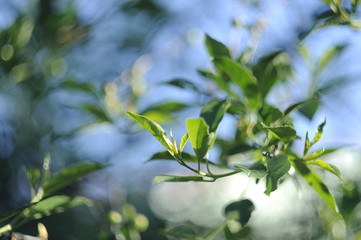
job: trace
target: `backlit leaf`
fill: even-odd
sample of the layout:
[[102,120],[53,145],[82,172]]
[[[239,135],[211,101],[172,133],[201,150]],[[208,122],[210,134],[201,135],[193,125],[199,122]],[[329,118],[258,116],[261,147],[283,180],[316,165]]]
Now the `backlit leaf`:
[[205,38],[205,43],[209,54],[212,59],[216,58],[217,57],[225,56],[230,58],[231,57],[228,49],[224,44],[212,38],[208,35],[206,35]]
[[127,112],[129,116],[140,124],[154,136],[167,150],[174,154],[175,154],[174,149],[174,148],[168,137],[166,133],[160,125],[152,120],[144,116],[129,112]]
[[346,181],[341,177],[341,175],[340,171],[337,167],[327,163],[319,159],[315,160],[309,160],[305,161],[305,163],[310,164],[316,165],[321,167],[326,170],[332,173],[336,176],[341,180],[344,182]]
[[339,211],[338,206],[337,208],[336,202],[333,196],[326,186],[321,178],[309,168],[306,166],[304,162],[298,161],[292,161],[292,164],[295,169],[308,183],[319,195],[338,217],[339,219],[343,220],[343,218]]
[[184,147],[187,142],[189,138],[189,135],[187,131],[182,137],[181,140],[179,149],[181,149],[178,151],[182,152],[184,148]]
[[99,170],[105,167],[105,165],[97,163],[79,163],[75,165],[62,170],[56,174],[48,181],[44,184],[44,196],[47,196],[71,184],[77,180],[97,170]]
[[200,116],[201,117],[205,120],[208,126],[210,126],[209,132],[215,132],[225,113],[229,107],[230,105],[228,100],[223,100],[221,101],[217,99],[213,99],[212,101],[203,106]]

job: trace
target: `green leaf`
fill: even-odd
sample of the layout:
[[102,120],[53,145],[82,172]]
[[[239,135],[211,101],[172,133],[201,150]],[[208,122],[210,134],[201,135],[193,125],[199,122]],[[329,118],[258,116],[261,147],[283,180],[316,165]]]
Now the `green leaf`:
[[336,57],[341,53],[344,48],[345,50],[346,45],[335,45],[337,46],[333,46],[329,49],[322,55],[320,60],[319,61],[319,69],[317,70],[321,71],[325,68],[332,59]]
[[255,208],[254,204],[250,200],[246,199],[242,199],[242,200],[235,202],[232,203],[226,206],[225,211],[225,216],[230,220],[235,220],[237,221],[243,226],[247,224]]
[[99,170],[105,167],[105,165],[97,163],[79,163],[75,165],[64,169],[59,172],[52,177],[49,181],[45,182],[44,187],[43,185],[44,191],[44,196],[47,196],[71,184],[77,180],[97,170]]
[[289,160],[287,155],[277,155],[276,157],[272,158],[268,158],[266,159],[267,165],[267,173],[266,189],[265,194],[270,195],[271,192],[277,189],[279,180],[286,174],[287,174],[291,166],[291,164]]
[[[152,155],[152,157],[147,161],[162,160],[171,160],[176,161],[176,159],[167,151],[162,151],[164,152],[159,152]],[[199,161],[197,158],[197,156],[184,152],[183,151],[180,155],[182,159],[182,161],[187,162],[194,163],[198,163]],[[206,159],[202,159],[201,162],[201,163],[208,164],[216,166],[220,166],[219,165],[213,162]]]
[[202,109],[200,116],[201,117],[205,120],[208,126],[210,126],[210,132],[215,132],[224,115],[228,108],[229,108],[230,104],[228,100],[223,100],[221,101],[217,99],[213,99],[213,100],[206,104]]
[[206,35],[205,38],[205,44],[207,48],[209,54],[212,60],[217,57],[219,57],[223,56],[231,58],[228,48],[222,43],[212,38],[208,35]]
[[248,177],[253,177],[259,179],[267,175],[267,172],[265,170],[257,169],[251,169],[247,167],[237,164],[233,166],[238,170],[242,170]]
[[68,107],[77,109],[89,114],[93,115],[97,120],[97,121],[104,122],[109,122],[113,121],[111,119],[103,108],[99,106],[92,104],[86,104],[84,105],[77,106],[73,107],[69,106]]
[[282,118],[283,114],[279,109],[275,107],[265,103],[259,111],[264,123],[267,125],[269,125]]
[[305,163],[310,164],[316,165],[319,166],[332,173],[336,176],[342,181],[345,182],[345,181],[341,176],[340,170],[337,167],[327,163],[319,159],[315,160],[306,160]]
[[159,124],[144,116],[129,112],[127,112],[129,116],[140,124],[152,134],[165,148],[173,154],[177,154],[175,147],[170,141],[166,133],[163,129]]
[[312,146],[310,141],[308,137],[308,132],[306,132],[305,142],[304,147],[304,151],[303,155],[306,155],[311,147]]
[[156,112],[160,112],[169,114],[183,110],[189,106],[189,105],[183,103],[177,102],[169,102],[163,103],[163,102],[161,103],[152,105],[143,111],[142,111],[141,115],[145,115],[146,113],[151,111]]
[[307,118],[311,120],[312,120],[313,117],[315,113],[316,113],[319,106],[319,100],[317,99],[311,99],[306,102],[299,108],[299,112],[305,116]]
[[28,180],[30,183],[33,189],[36,189],[36,185],[38,184],[41,177],[41,173],[39,169],[31,168],[24,167],[24,170]]
[[156,175],[151,183],[156,184],[164,182],[188,182],[192,181],[197,182],[203,182],[210,181],[212,180],[208,180],[203,176],[199,175],[181,176],[162,175]]
[[60,84],[60,87],[63,87],[72,90],[81,91],[85,92],[90,93],[95,96],[97,96],[97,94],[96,90],[93,85],[90,84],[85,82],[79,82],[71,79],[67,79],[69,80],[66,80]]
[[184,89],[189,89],[195,91],[199,93],[203,93],[203,91],[197,87],[194,83],[188,80],[179,78],[178,78],[165,82],[160,83],[173,86]]
[[320,157],[325,154],[325,149],[324,149],[314,152],[311,154],[303,158],[303,160],[308,161],[308,160],[312,160]]
[[338,206],[337,208],[336,202],[333,196],[326,186],[321,178],[307,167],[304,162],[300,161],[292,161],[292,164],[295,169],[308,183],[319,195],[337,216],[339,219],[343,220],[343,218],[339,211]]
[[207,153],[212,145],[213,141],[214,143],[215,134],[209,132],[209,127],[206,122],[203,118],[199,118],[195,119],[187,119],[186,121],[186,125],[190,140],[192,146],[195,152],[198,159],[199,160],[203,159],[203,158]]
[[326,119],[324,119],[324,120],[318,127],[316,135],[315,134],[314,138],[312,142],[312,145],[318,142],[321,138],[323,134],[323,129],[326,124]]
[[189,138],[189,136],[188,132],[186,132],[181,139],[180,145],[179,149],[181,149],[178,151],[182,152],[184,148],[184,147],[187,142]]
[[38,219],[47,216],[49,216],[55,213],[59,213],[63,212],[68,209],[74,207],[81,205],[85,205],[89,206],[91,203],[89,200],[83,197],[77,196],[72,198],[68,196],[60,195],[56,195],[58,196],[53,196],[42,200],[40,201],[34,205],[28,208],[29,212],[27,211],[24,212],[25,216],[30,215],[27,217],[33,217],[31,218]]
[[299,138],[296,134],[296,132],[292,126],[284,125],[286,126],[274,127],[270,127],[264,126],[268,131],[272,133],[272,135],[283,142],[288,143],[292,141],[297,138]]
[[246,68],[226,57],[220,57],[215,59],[215,64],[217,69],[221,71],[226,73],[232,82],[239,86],[247,100],[248,106],[254,109],[258,109],[261,104],[262,100],[260,94],[258,93],[258,89],[257,82],[255,78]]
[[177,239],[198,240],[202,240],[202,238],[198,238],[194,230],[191,226],[183,225],[179,226],[178,226],[171,229],[167,229],[161,230],[161,234],[176,238]]

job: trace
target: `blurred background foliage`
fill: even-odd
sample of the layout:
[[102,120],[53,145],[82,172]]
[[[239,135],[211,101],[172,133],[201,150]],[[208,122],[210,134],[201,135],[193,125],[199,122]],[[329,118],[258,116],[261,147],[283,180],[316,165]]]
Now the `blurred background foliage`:
[[[177,229],[182,232],[198,235],[207,233],[222,221],[222,207],[246,191],[250,198],[258,198],[254,220],[234,239],[291,239],[361,239],[361,219],[360,212],[361,180],[357,170],[360,166],[360,93],[360,48],[361,34],[357,30],[360,11],[357,1],[345,1],[340,9],[333,3],[331,7],[318,0],[296,1],[214,1],[205,3],[201,0],[189,2],[152,0],[100,1],[0,0],[0,216],[25,204],[31,199],[22,166],[41,168],[46,151],[52,154],[52,171],[56,172],[65,167],[78,162],[89,161],[110,164],[107,168],[61,191],[70,195],[82,194],[94,201],[93,207],[79,207],[43,220],[51,239],[121,239],[122,235],[135,239],[166,239],[160,229]],[[145,133],[140,131],[125,115],[126,111],[138,112],[172,128],[175,136],[180,135],[185,117],[198,115],[201,106],[215,96],[224,97],[220,84],[216,85],[201,76],[212,74],[203,41],[205,33],[226,44],[232,50],[231,55],[251,68],[259,81],[264,82],[264,94],[270,102],[283,109],[292,103],[309,100],[294,116],[296,127],[304,131],[315,128],[325,116],[328,122],[322,145],[349,147],[330,157],[330,161],[339,167],[348,183],[341,187],[333,178],[329,179],[348,225],[347,229],[336,221],[319,203],[313,194],[299,193],[305,190],[294,191],[294,184],[270,197],[260,196],[263,190],[251,185],[241,176],[211,184],[166,184],[151,186],[151,180],[155,174],[180,172],[176,165],[164,162],[143,164],[153,153],[162,149]],[[235,154],[243,146],[228,146],[235,129],[239,138],[246,138],[247,122],[253,119],[246,119],[236,127],[234,120],[228,119],[220,126],[219,135],[224,141],[217,142],[218,148],[209,156],[219,162]],[[22,232],[36,235],[36,221],[23,227]],[[286,221],[294,221],[288,228],[283,227]],[[261,205],[278,206],[272,210]]]

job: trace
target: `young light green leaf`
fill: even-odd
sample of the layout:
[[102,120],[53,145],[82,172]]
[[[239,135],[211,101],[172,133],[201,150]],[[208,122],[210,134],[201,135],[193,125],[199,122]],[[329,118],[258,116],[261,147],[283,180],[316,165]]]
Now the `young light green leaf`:
[[205,44],[207,48],[209,55],[213,61],[214,58],[223,56],[231,58],[228,48],[222,43],[212,38],[208,35],[206,35],[205,38]]
[[306,155],[311,147],[312,146],[310,141],[308,137],[308,132],[306,132],[305,142],[304,147],[304,151],[303,155]]
[[62,170],[58,173],[53,176],[49,181],[45,182],[44,187],[43,185],[44,191],[44,196],[48,196],[53,193],[69,185],[79,179],[97,170],[99,170],[105,167],[105,165],[97,163],[79,163],[75,165]]
[[276,157],[272,158],[268,158],[266,159],[267,165],[266,163],[267,168],[267,172],[266,187],[265,194],[269,196],[271,192],[277,189],[279,180],[286,174],[287,174],[290,169],[291,165],[287,155],[277,155]]
[[164,182],[187,182],[191,181],[198,182],[206,182],[211,180],[207,180],[204,176],[199,175],[181,176],[162,175],[156,175],[151,183],[156,184]]
[[154,136],[165,148],[173,154],[176,154],[175,149],[175,148],[169,139],[166,133],[163,129],[159,124],[144,116],[129,112],[127,112],[129,116],[140,124]]
[[326,118],[318,127],[317,132],[314,137],[313,142],[312,140],[312,145],[318,142],[321,138],[323,134],[323,129],[326,124]]
[[299,138],[296,134],[296,133],[295,129],[291,126],[285,125],[286,126],[275,127],[271,127],[263,126],[270,132],[271,132],[273,136],[285,143],[288,143],[294,140],[294,139]]
[[225,57],[219,57],[214,60],[217,69],[221,72],[225,72],[228,76],[232,82],[239,86],[247,100],[248,104],[252,109],[256,109],[260,106],[262,101],[261,96],[258,91],[257,81],[253,75],[244,67],[239,64],[240,63],[235,62],[229,58]]
[[319,195],[330,208],[337,216],[339,219],[343,220],[343,218],[339,211],[338,206],[337,208],[336,202],[333,196],[326,186],[323,181],[319,176],[306,166],[304,162],[300,161],[292,161],[292,164],[295,169],[308,183]]
[[324,149],[314,152],[307,156],[302,159],[306,161],[310,160],[313,160],[318,158],[325,154],[325,149]]
[[345,45],[335,45],[337,46],[333,46],[329,49],[322,55],[320,60],[319,63],[319,71],[322,71],[334,57],[340,54],[345,47]]
[[205,155],[206,155],[213,143],[215,138],[215,133],[210,133],[209,131],[209,127],[206,122],[203,118],[199,118],[195,119],[187,119],[186,121],[186,125],[191,144],[194,150],[199,161],[202,160]]
[[237,164],[233,166],[236,167],[234,168],[241,170],[249,177],[251,177],[259,179],[267,175],[267,172],[265,170],[255,169],[251,169],[247,167]]
[[207,124],[210,128],[209,131],[211,132],[215,132],[225,113],[230,106],[230,104],[228,100],[223,100],[221,101],[217,99],[213,99],[213,100],[203,106],[200,116],[201,117],[205,120]]
[[189,138],[189,136],[188,132],[186,132],[181,139],[180,145],[179,147],[179,151],[182,152],[184,148],[184,147],[187,142]]
[[342,181],[345,182],[345,181],[342,177],[340,171],[337,167],[327,163],[319,159],[315,160],[308,160],[304,163],[311,164],[319,166],[332,173],[336,176]]

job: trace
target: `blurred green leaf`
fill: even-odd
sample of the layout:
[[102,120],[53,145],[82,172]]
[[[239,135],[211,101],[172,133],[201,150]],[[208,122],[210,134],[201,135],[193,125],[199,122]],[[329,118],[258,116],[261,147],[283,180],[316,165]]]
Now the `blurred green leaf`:
[[44,196],[48,196],[53,193],[69,185],[83,177],[93,172],[101,169],[105,167],[105,165],[97,163],[79,163],[75,165],[64,169],[59,172],[52,177],[49,181],[45,182],[44,187],[43,185],[44,191]]
[[225,211],[225,216],[230,220],[235,220],[239,222],[242,226],[245,226],[248,222],[255,208],[254,204],[250,200],[246,199],[242,199],[242,200],[234,202],[226,206]]
[[270,127],[264,126],[268,131],[272,133],[273,136],[285,143],[288,143],[292,141],[297,138],[299,138],[296,134],[296,132],[292,126],[284,125],[286,126],[274,127]]
[[337,216],[339,219],[343,220],[343,218],[339,211],[338,206],[337,208],[336,202],[333,196],[326,186],[321,178],[305,165],[305,163],[301,161],[292,161],[292,164],[295,169],[308,183],[319,195],[331,209]]
[[197,175],[185,176],[180,176],[162,175],[156,175],[151,183],[156,184],[164,182],[190,182],[188,181],[201,182],[209,181],[211,180],[207,180],[204,176]]
[[250,238],[251,228],[247,226],[242,228],[237,231],[233,232],[235,231],[232,229],[227,225],[224,229],[224,233],[226,237],[227,240],[233,240],[248,239]]
[[188,105],[183,103],[177,102],[167,102],[163,103],[155,104],[147,108],[141,112],[141,115],[145,115],[147,112],[152,111],[160,112],[164,113],[169,114],[180,111],[190,106]]
[[267,125],[269,125],[282,118],[283,114],[279,109],[271,105],[265,103],[259,111],[264,123]]
[[173,86],[184,89],[188,89],[193,90],[199,93],[203,93],[204,92],[200,89],[199,89],[197,85],[190,81],[185,79],[178,78],[166,82],[162,82],[161,84],[165,84]]
[[306,155],[311,147],[312,145],[308,137],[308,131],[306,134],[304,147],[304,151],[303,155]]
[[178,226],[171,229],[165,229],[160,232],[164,235],[165,235],[173,237],[179,239],[196,240],[200,240],[203,238],[198,238],[196,235],[196,233],[193,228],[192,226],[182,225],[180,226]]
[[25,167],[24,170],[28,180],[30,183],[33,189],[36,189],[37,186],[36,186],[39,182],[41,177],[41,173],[39,169],[31,168],[29,168]]
[[209,131],[212,132],[216,132],[217,128],[223,117],[228,108],[229,108],[230,104],[228,100],[222,100],[214,99],[211,101],[203,106],[200,116],[201,117],[205,120],[207,124],[210,128]]
[[70,108],[73,108],[78,109],[86,113],[88,113],[92,115],[100,122],[112,122],[112,119],[111,119],[103,108],[94,104],[86,104],[82,105],[73,107],[70,106]]
[[322,55],[320,60],[319,61],[319,67],[318,71],[322,71],[329,63],[332,59],[336,57],[345,49],[346,45],[337,45],[333,46],[329,49]]
[[266,159],[267,165],[266,163],[267,169],[267,174],[266,189],[265,194],[270,195],[270,193],[277,189],[279,180],[286,174],[287,174],[290,169],[291,165],[287,155],[277,155],[276,157],[272,158],[267,157]]
[[127,112],[129,116],[140,124],[152,134],[167,150],[174,154],[175,154],[173,145],[170,141],[166,133],[163,129],[159,124],[144,116],[129,112]]
[[257,82],[255,78],[246,68],[226,57],[219,57],[214,60],[216,67],[218,71],[225,72],[228,76],[232,82],[239,86],[247,100],[249,107],[253,109],[258,109],[261,104],[262,100],[260,95],[258,92]]
[[312,153],[312,154],[309,155],[304,157],[303,159],[307,161],[307,160],[311,160],[321,157],[323,154],[324,156],[325,150],[326,149],[324,149],[317,151]]
[[328,164],[323,161],[319,159],[315,160],[305,160],[305,163],[310,164],[316,165],[321,167],[326,170],[332,173],[336,176],[342,181],[345,182],[345,181],[341,176],[340,170],[337,167],[330,164]]
[[267,171],[265,170],[257,169],[253,169],[237,164],[235,164],[234,167],[239,170],[241,170],[249,177],[257,178],[259,179],[267,175]]
[[267,56],[263,57],[258,61],[256,65],[252,66],[252,71],[258,82],[258,88],[263,98],[265,98],[270,90],[271,90],[277,81],[284,81],[289,74],[291,73],[290,60],[286,53],[282,51],[278,51]]
[[312,99],[306,102],[299,108],[299,112],[309,119],[312,120],[313,117],[319,107],[319,100],[315,99]]
[[321,138],[323,134],[323,129],[326,124],[326,119],[324,119],[324,121],[318,126],[317,133],[316,133],[312,142],[312,145],[318,142]]
[[212,38],[208,35],[206,35],[205,38],[205,44],[207,48],[209,55],[210,56],[212,60],[217,57],[221,57],[223,56],[231,58],[228,48],[222,43]]
[[206,155],[213,143],[215,138],[215,133],[210,133],[209,131],[209,127],[206,122],[203,118],[198,118],[196,119],[187,119],[186,121],[186,125],[190,140],[192,146],[194,150],[199,161],[202,160],[205,155]]
[[95,96],[97,96],[97,92],[95,88],[92,84],[84,82],[79,82],[71,79],[67,79],[69,80],[66,80],[60,84],[60,87],[66,88],[67,89],[81,91],[89,93]]

